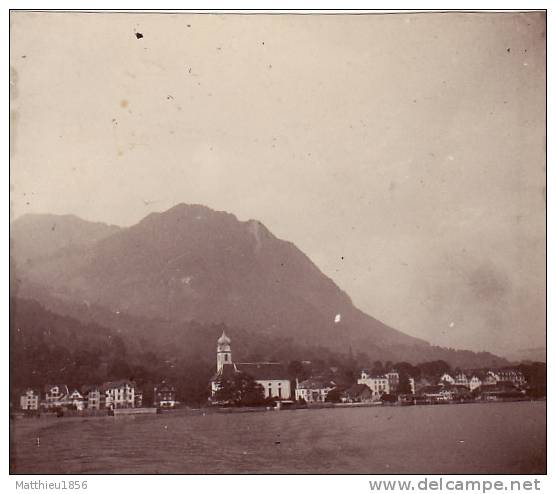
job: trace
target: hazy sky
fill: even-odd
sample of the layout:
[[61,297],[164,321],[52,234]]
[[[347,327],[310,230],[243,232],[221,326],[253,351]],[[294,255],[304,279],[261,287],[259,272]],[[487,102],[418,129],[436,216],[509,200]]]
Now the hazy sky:
[[276,236],[294,242],[366,312],[407,333],[446,346],[504,353],[545,344],[545,18],[543,13],[520,14],[312,15],[201,15],[12,13],[12,213],[72,213],[86,219],[130,226],[151,212],[164,210],[180,202],[197,203],[236,214],[239,219],[259,218]]

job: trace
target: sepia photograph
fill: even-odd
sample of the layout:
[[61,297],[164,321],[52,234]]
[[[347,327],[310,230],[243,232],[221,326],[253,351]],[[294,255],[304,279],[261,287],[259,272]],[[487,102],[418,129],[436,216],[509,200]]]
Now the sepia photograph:
[[99,11],[11,10],[10,19],[9,416],[9,474],[18,475],[183,474],[547,475],[547,11]]

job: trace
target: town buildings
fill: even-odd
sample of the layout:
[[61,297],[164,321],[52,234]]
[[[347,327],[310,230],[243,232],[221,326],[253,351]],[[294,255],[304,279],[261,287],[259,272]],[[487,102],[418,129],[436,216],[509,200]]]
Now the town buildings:
[[482,370],[475,370],[466,372],[462,371],[456,372],[453,377],[450,373],[445,373],[440,377],[439,384],[448,384],[462,386],[472,391],[480,388],[484,386],[493,386],[499,383],[510,383],[516,388],[521,389],[527,384],[524,376],[522,372],[513,368],[505,368],[507,369],[490,370],[486,371]]
[[39,392],[30,388],[25,390],[19,395],[20,409],[25,410],[34,410],[57,411],[61,409],[82,411],[87,409],[94,410],[125,408],[138,408],[142,406],[142,392],[137,389],[134,381],[124,380],[109,382],[99,385],[85,385],[78,389],[69,390],[66,384],[45,385],[42,401]]
[[513,369],[500,369],[496,373],[497,382],[511,382],[515,386],[519,388],[524,386],[526,383],[525,377],[521,371]]
[[[531,385],[527,388],[527,381],[519,368],[457,370],[437,375],[420,376],[417,388],[414,378],[393,369],[379,374],[363,369],[356,384],[342,376],[341,367],[326,369],[316,368],[313,376],[300,382],[295,379],[295,391],[288,374],[282,364],[274,362],[234,362],[232,358],[231,341],[224,331],[217,341],[216,358],[216,372],[210,381],[211,403],[216,404],[215,397],[225,381],[241,376],[249,376],[262,387],[264,398],[281,401],[295,400],[310,403],[323,403],[328,399],[335,402],[354,403],[376,402],[380,401],[414,403],[423,398],[429,402],[460,401],[479,399],[492,400],[518,397],[531,392]],[[143,404],[143,394],[132,380],[123,379],[98,385],[85,385],[80,388],[69,388],[64,384],[49,384],[45,386],[42,398],[39,390],[25,388],[17,396],[20,410],[29,411],[44,410],[48,411],[73,410],[112,410],[130,408],[141,408]],[[154,387],[153,402],[156,408],[174,408],[177,404],[175,386],[163,381]],[[310,375],[305,367],[302,375]],[[329,394],[334,390],[334,396]]]
[[319,379],[308,379],[301,382],[296,383],[295,397],[297,401],[302,400],[308,403],[312,403],[325,402],[328,394],[336,386],[332,382]]
[[355,384],[349,388],[342,393],[341,397],[341,401],[345,403],[367,403],[372,401],[373,394],[370,388],[365,384]]
[[263,387],[265,397],[281,400],[290,400],[292,396],[291,382],[287,373],[281,363],[268,362],[234,363],[232,359],[231,342],[230,338],[223,332],[217,343],[217,367],[216,372],[210,382],[211,390],[211,397],[213,399],[225,380],[238,373],[243,373],[250,376],[259,384]]

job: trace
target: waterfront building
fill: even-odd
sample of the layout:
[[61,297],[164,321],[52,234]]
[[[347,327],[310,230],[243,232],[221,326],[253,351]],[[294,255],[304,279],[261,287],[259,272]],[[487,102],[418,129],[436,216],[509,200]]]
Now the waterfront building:
[[135,389],[136,387],[134,382],[127,380],[118,380],[120,381],[108,382],[102,385],[101,390],[105,397],[105,407],[110,409],[121,408],[135,408]]
[[303,400],[309,403],[325,402],[327,395],[335,386],[334,382],[312,378],[303,381],[296,384],[295,396],[296,400]]
[[483,380],[483,385],[494,385],[500,380],[498,375],[495,371],[489,370]]
[[[387,373],[386,376],[388,380],[388,393],[392,394],[396,394],[399,392],[400,380],[400,375],[396,370]],[[415,394],[415,379],[409,376],[407,377],[411,394]]]
[[524,395],[525,391],[520,389],[510,381],[500,381],[495,384],[490,384],[484,385],[478,390],[480,399],[487,401],[495,401],[499,400],[520,398]]
[[[361,375],[356,384],[364,384],[368,386],[373,393],[373,399],[379,399],[381,395],[386,394],[390,394],[391,390],[390,386],[391,380],[387,375],[381,374],[372,374],[366,370],[362,370]],[[398,377],[398,383],[399,381],[399,375]]]
[[142,390],[136,388],[135,390],[134,397],[134,407],[137,408],[142,408],[143,404],[143,394]]
[[454,382],[453,384],[461,386],[469,387],[469,378],[464,372],[460,372],[455,375]]
[[20,408],[23,410],[38,410],[39,406],[39,401],[40,397],[38,391],[31,388],[27,388],[20,396]]
[[77,389],[73,389],[72,391],[65,396],[61,403],[64,406],[71,406],[78,410],[83,410],[85,407],[85,400],[83,396]]
[[449,373],[445,373],[440,377],[439,384],[445,383],[452,384],[452,385],[455,384],[455,380]]
[[291,382],[287,373],[282,364],[273,362],[258,362],[236,363],[232,361],[231,341],[224,331],[217,342],[217,366],[215,374],[210,381],[211,389],[211,394],[213,397],[220,388],[223,380],[234,375],[236,373],[243,373],[250,376],[259,384],[263,387],[265,397],[281,400],[290,400],[292,397]]
[[175,408],[176,404],[176,394],[175,387],[167,382],[163,381],[163,382],[154,386],[153,393],[154,398],[153,403],[155,407],[166,408]]
[[423,387],[420,392],[426,399],[432,402],[445,402],[449,401],[453,399],[454,393],[452,389],[452,385],[449,384],[445,386],[441,385],[432,385]]
[[385,375],[388,380],[388,385],[389,393],[396,393],[398,389],[400,378],[399,373],[395,371],[391,371],[385,374]]
[[105,396],[103,392],[101,392],[101,386],[95,385],[86,385],[81,387],[81,391],[85,401],[86,408],[94,410],[99,410],[105,406]]
[[364,403],[372,401],[372,392],[370,388],[365,384],[355,384],[343,392],[341,397],[341,401],[347,403]]
[[472,391],[482,386],[482,381],[478,375],[474,374],[470,379],[468,385],[469,389]]
[[510,368],[505,369],[499,369],[496,374],[498,379],[496,380],[499,382],[510,382],[516,386],[520,388],[526,384],[526,380],[522,372],[518,370]]
[[64,405],[69,392],[67,385],[63,384],[49,384],[45,386],[45,399],[44,406],[48,409],[59,407]]
[[281,400],[289,400],[292,398],[291,381],[285,369],[280,363],[268,362],[255,362],[253,363],[241,363],[235,364],[235,369],[250,376],[259,384],[264,388],[264,395],[268,398],[273,398]]

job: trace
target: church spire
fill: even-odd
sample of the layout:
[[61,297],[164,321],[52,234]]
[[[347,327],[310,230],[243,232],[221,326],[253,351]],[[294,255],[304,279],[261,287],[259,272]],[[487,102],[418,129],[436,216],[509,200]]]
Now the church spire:
[[224,364],[232,364],[231,342],[230,338],[226,334],[224,329],[221,336],[217,342],[217,373],[221,372]]

